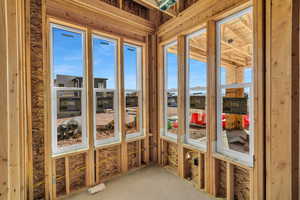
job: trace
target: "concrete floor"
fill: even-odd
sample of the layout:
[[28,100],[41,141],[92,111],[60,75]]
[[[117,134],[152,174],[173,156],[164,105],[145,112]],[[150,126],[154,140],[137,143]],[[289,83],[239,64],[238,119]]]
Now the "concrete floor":
[[128,175],[116,178],[106,183],[106,189],[103,191],[94,195],[89,194],[88,192],[84,192],[77,194],[65,199],[72,200],[212,200],[215,199],[206,194],[195,189],[192,184],[189,183],[176,176],[165,169],[154,166],[149,166],[151,167],[144,168],[128,174]]

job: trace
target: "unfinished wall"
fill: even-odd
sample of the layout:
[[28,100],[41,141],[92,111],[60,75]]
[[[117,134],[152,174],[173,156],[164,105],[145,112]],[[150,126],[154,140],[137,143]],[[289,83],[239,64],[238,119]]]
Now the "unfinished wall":
[[34,199],[41,199],[45,198],[45,144],[44,139],[45,135],[44,133],[45,129],[44,124],[44,83],[43,70],[44,72],[43,58],[44,54],[43,49],[43,20],[42,5],[44,1],[38,0],[30,0],[30,45],[31,53],[30,51],[31,71],[31,87],[32,97],[31,101],[32,109],[31,107],[32,121],[32,146],[28,148],[32,148],[32,156],[33,178],[33,195]]
[[104,181],[121,173],[121,149],[120,145],[116,145],[114,146],[113,146],[96,150],[96,182],[99,183]]

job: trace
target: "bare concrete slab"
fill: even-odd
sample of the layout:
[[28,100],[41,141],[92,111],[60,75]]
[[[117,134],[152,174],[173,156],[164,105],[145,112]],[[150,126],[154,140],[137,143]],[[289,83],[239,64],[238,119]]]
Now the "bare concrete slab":
[[116,178],[106,183],[106,189],[103,191],[94,195],[89,194],[88,192],[84,192],[74,195],[65,199],[69,200],[211,200],[216,199],[203,192],[199,191],[193,187],[193,185],[185,181],[171,173],[165,169],[155,166],[150,166],[121,177]]

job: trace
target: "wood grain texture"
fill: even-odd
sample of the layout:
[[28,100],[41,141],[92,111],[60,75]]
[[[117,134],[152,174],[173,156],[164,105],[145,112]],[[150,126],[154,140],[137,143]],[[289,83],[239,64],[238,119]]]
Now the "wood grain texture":
[[266,126],[266,150],[267,154],[266,163],[267,173],[266,182],[266,199],[298,199],[298,182],[299,136],[299,42],[299,29],[294,28],[295,22],[299,25],[299,14],[297,10],[299,9],[298,1],[290,0],[269,0],[267,3],[266,29],[267,27],[266,40],[267,61],[266,78],[266,109],[267,113]]

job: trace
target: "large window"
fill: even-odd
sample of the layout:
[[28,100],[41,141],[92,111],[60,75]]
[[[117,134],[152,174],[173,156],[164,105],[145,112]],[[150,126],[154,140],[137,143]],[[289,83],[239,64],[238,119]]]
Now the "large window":
[[164,108],[165,128],[164,135],[173,139],[177,139],[178,125],[178,75],[177,52],[177,42],[172,42],[164,47],[164,63],[165,75],[164,92],[165,90]]
[[127,138],[131,138],[141,136],[143,135],[143,125],[142,121],[143,117],[142,90],[142,48],[131,44],[124,44],[123,48],[124,60],[124,77],[125,99],[125,129]]
[[57,154],[86,147],[87,147],[86,120],[86,100],[85,67],[85,32],[78,30],[58,25],[51,24],[50,43],[51,41],[51,76],[52,110],[52,149],[54,154]]
[[206,148],[207,138],[206,139],[207,131],[207,67],[207,48],[206,29],[202,29],[198,31],[187,36],[187,67],[186,74],[187,78],[186,105],[186,114],[187,118],[186,123],[186,142],[188,143],[204,149]]
[[93,58],[94,100],[94,130],[95,144],[98,145],[112,142],[119,141],[120,137],[118,126],[118,106],[117,73],[117,41],[112,39],[101,37],[93,34],[92,39],[92,52]]
[[218,66],[217,71],[218,72],[217,89],[217,151],[251,165],[253,161],[253,137],[254,133],[253,128],[253,77],[252,73],[253,69],[253,46],[252,15],[252,9],[249,8],[217,22],[217,61]]

